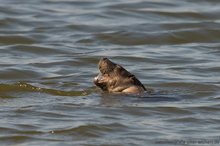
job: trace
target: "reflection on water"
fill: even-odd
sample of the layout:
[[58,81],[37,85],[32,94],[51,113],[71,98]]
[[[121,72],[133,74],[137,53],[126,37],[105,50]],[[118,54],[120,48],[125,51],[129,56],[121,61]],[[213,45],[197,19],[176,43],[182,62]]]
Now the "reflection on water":
[[[137,0],[120,1],[94,0],[87,1],[67,0],[62,1],[54,0],[39,0],[20,1],[12,0],[8,1],[0,0],[0,115],[0,145],[85,145],[89,146],[100,145],[109,145],[113,146],[128,145],[175,145],[175,141],[180,140],[190,143],[201,140],[206,140],[206,145],[217,144],[220,139],[219,134],[220,64],[220,41],[220,3],[216,0],[204,0],[199,2],[184,0],[180,1],[176,0],[171,1]],[[108,94],[102,92],[93,85],[92,80],[98,73],[97,63],[102,56],[107,57],[123,66],[138,77],[146,87],[152,89],[152,93],[138,96]]]

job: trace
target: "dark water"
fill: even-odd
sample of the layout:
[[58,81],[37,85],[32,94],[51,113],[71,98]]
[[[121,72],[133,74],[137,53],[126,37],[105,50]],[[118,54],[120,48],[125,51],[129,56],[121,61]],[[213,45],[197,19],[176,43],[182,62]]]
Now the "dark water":
[[[220,145],[220,26],[220,0],[203,0],[199,1],[183,0],[123,0],[45,0],[0,0],[0,131],[0,145],[19,146],[71,146],[75,145],[86,146],[135,146],[158,145]],[[123,66],[138,77],[146,87],[153,89],[155,94],[143,97],[137,97],[121,95],[114,95],[103,93],[92,84],[93,77],[98,73],[97,63],[102,56],[107,57]]]

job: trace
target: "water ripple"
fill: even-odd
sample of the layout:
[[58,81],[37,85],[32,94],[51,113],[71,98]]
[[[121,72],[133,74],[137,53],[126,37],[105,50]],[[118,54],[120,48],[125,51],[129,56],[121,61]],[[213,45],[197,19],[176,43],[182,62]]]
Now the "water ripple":
[[[0,0],[0,100],[0,137],[1,145],[20,145],[24,146],[35,145],[88,145],[92,146],[101,145],[121,146],[128,145],[157,145],[160,139],[173,142],[178,139],[184,141],[191,139],[197,142],[198,138],[209,141],[219,141],[220,73],[220,45],[219,41],[220,35],[220,0],[204,0],[199,2],[186,0],[165,0],[161,1],[149,0],[129,0],[125,1],[87,0],[83,1],[77,0],[43,0],[39,1],[33,0],[26,1],[8,0]],[[140,96],[117,95],[106,93],[96,88],[92,81],[99,71],[97,65],[101,57],[107,57],[124,67],[132,73],[136,75],[147,88],[153,92]]]
[[22,82],[19,82],[11,85],[7,84],[0,84],[0,91],[1,93],[18,92],[39,92],[46,93],[54,95],[63,96],[86,96],[88,93],[85,91],[64,91],[52,89],[48,89],[44,88],[36,87],[30,84]]

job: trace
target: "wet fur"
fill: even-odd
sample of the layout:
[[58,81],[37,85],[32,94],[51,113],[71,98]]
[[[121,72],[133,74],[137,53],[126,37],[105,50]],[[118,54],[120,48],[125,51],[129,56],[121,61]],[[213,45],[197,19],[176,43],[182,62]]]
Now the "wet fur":
[[94,80],[94,84],[101,88],[103,91],[114,92],[133,93],[141,93],[145,91],[146,89],[144,86],[136,77],[121,66],[112,62],[108,59],[107,58],[103,58],[99,61],[98,68],[99,66],[100,73]]

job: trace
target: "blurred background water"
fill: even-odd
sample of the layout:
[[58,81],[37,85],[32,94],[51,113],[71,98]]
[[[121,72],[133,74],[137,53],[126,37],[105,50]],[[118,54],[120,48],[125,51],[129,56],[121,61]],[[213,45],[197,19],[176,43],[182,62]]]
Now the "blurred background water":
[[[220,0],[203,0],[199,1],[181,0],[67,0],[0,0],[0,131],[0,146],[37,146],[41,145],[54,146],[71,146],[75,145],[88,146],[122,146],[159,145],[196,144],[203,141],[203,145],[214,145],[220,143],[220,61]],[[98,73],[97,63],[101,57],[107,57],[123,66],[138,77],[145,86],[154,90],[156,94],[143,97],[137,97],[121,95],[114,95],[103,93],[92,84],[93,77]]]

